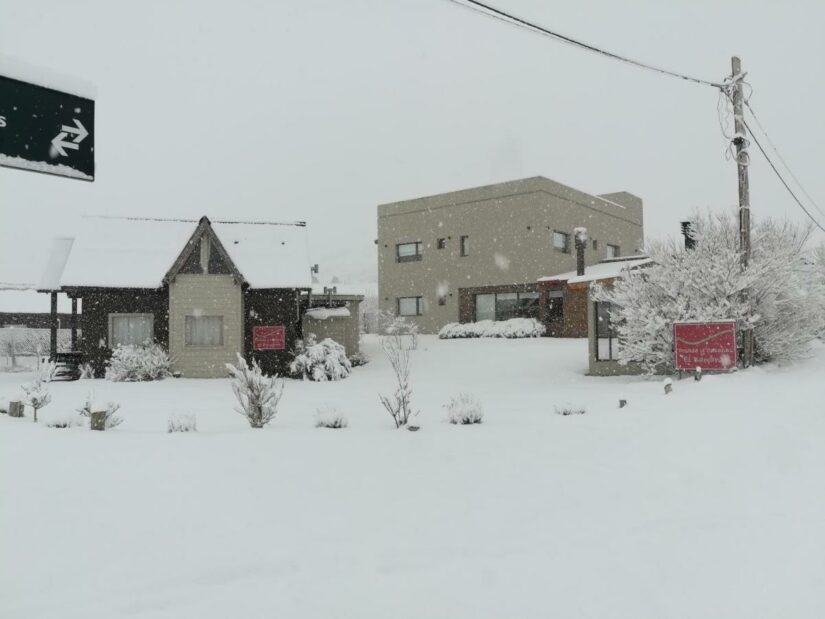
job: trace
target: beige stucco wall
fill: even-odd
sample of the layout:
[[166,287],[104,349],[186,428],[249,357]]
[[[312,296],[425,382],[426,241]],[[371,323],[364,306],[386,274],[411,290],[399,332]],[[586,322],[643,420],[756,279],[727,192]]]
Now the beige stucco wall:
[[[587,226],[590,240],[586,254],[586,264],[594,264],[605,258],[607,244],[620,245],[622,255],[634,254],[643,244],[643,219],[641,199],[626,192],[611,193],[612,201],[578,191],[542,177],[527,179],[378,206],[378,244],[379,308],[394,313],[398,296],[420,296],[424,297],[424,315],[415,319],[423,333],[435,332],[446,323],[458,320],[458,290],[462,288],[536,282],[538,278],[576,269],[572,233],[576,226]],[[396,243],[422,241],[423,260],[414,262],[396,263]],[[555,229],[570,234],[570,254],[553,249],[552,236]],[[460,238],[463,234],[469,237],[470,251],[468,256],[460,257]],[[438,289],[447,290],[446,306],[437,305]],[[447,237],[446,249],[436,249],[436,240]],[[598,250],[592,248],[592,239],[598,240]]]
[[350,311],[350,317],[331,317],[323,319],[317,319],[304,315],[302,325],[304,337],[311,333],[315,334],[317,342],[329,337],[345,347],[348,356],[360,352],[360,301],[350,301],[347,306]]
[[[229,362],[235,363],[237,353],[242,351],[243,306],[241,288],[230,275],[196,274],[179,274],[169,286],[170,301],[169,306],[169,348],[174,360],[174,369],[186,377],[221,377],[227,375],[225,364]],[[209,316],[223,316],[223,346],[185,346],[185,316],[198,314]]]

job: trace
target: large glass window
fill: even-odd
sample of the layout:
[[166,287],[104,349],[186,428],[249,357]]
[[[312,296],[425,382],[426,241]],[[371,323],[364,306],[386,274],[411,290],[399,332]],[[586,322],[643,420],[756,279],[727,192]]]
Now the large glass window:
[[610,314],[612,307],[610,303],[600,302],[595,303],[596,327],[596,337],[597,341],[596,352],[596,359],[600,361],[616,360],[617,356],[617,340],[615,335],[615,331],[611,323]]
[[219,346],[223,345],[223,316],[185,316],[185,346]]
[[422,257],[422,242],[409,242],[396,245],[397,257],[397,262],[421,261]]
[[397,299],[398,307],[398,315],[403,316],[417,316],[423,314],[423,299],[420,297],[402,297]]
[[119,346],[142,346],[152,342],[153,334],[153,314],[109,314],[109,341],[111,349]]
[[475,320],[493,320],[500,321],[518,317],[527,317],[538,318],[539,308],[539,294],[534,292],[500,293],[479,294],[475,295],[476,306],[475,311]]

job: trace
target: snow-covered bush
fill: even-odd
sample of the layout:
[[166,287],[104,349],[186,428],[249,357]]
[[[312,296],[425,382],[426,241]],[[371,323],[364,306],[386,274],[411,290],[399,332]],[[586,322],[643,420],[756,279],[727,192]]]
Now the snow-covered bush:
[[167,428],[168,433],[187,432],[197,432],[197,423],[195,415],[187,414],[173,414],[169,416]]
[[560,407],[558,406],[555,407],[555,413],[559,415],[565,416],[576,415],[582,415],[586,413],[586,409],[583,407],[568,404]]
[[118,346],[113,352],[106,369],[105,378],[110,381],[119,382],[148,381],[159,380],[171,376],[172,359],[166,350],[158,344],[153,343],[145,346]]
[[296,355],[289,367],[291,375],[315,381],[340,380],[350,376],[352,365],[346,354],[345,348],[330,338],[326,338],[320,342],[316,343],[314,334],[310,333],[305,341],[298,340]]
[[488,337],[495,338],[529,338],[542,336],[546,332],[546,327],[536,319],[530,318],[514,318],[504,321],[485,320],[472,323],[449,323],[442,327],[438,334],[439,339],[468,338]]
[[326,406],[318,409],[315,415],[315,426],[319,428],[340,429],[345,428],[349,425],[345,415],[334,406]]
[[356,367],[366,365],[369,361],[368,357],[362,352],[359,351],[349,355],[349,359],[352,367]]
[[94,379],[95,375],[93,366],[89,363],[84,363],[79,366],[80,372],[79,379]]
[[447,412],[447,419],[451,424],[464,425],[481,424],[483,421],[483,408],[480,402],[472,396],[466,393],[461,393],[457,396],[451,397],[450,401],[445,405]]
[[610,319],[618,337],[618,360],[620,364],[637,363],[649,373],[673,371],[672,326],[674,322],[735,320],[740,331],[752,329],[755,341],[754,358],[757,362],[791,359],[804,354],[810,341],[824,330],[825,322],[825,278],[816,267],[816,257],[805,248],[812,229],[787,222],[778,222],[768,219],[757,222],[752,229],[752,253],[748,268],[742,271],[738,242],[738,224],[734,216],[697,214],[694,223],[695,249],[687,250],[676,240],[650,247],[649,253],[654,263],[647,268],[629,272],[611,287],[593,286],[593,298],[598,301],[611,303]]
[[38,411],[47,405],[51,402],[51,395],[49,391],[48,384],[54,377],[57,365],[53,362],[48,362],[41,365],[38,369],[32,382],[22,386],[25,395],[24,400],[25,404],[31,406],[33,410],[33,418],[34,422],[38,422]]
[[90,422],[90,428],[93,430],[109,430],[121,424],[123,420],[120,416],[116,415],[117,411],[120,409],[120,405],[114,402],[108,402],[104,408],[95,405],[94,400],[94,394],[90,391],[83,406],[76,411],[83,417],[89,418]]
[[237,366],[227,363],[226,367],[232,378],[232,388],[239,403],[235,410],[246,418],[252,428],[261,428],[272,420],[276,414],[278,405],[283,393],[284,382],[276,376],[269,377],[263,374],[260,367],[254,359],[251,368],[239,353]]
[[385,335],[381,338],[382,347],[390,363],[396,377],[397,387],[392,396],[379,395],[380,401],[392,417],[397,428],[407,425],[411,420],[411,416],[418,415],[418,411],[413,412],[411,401],[412,390],[409,383],[411,349],[414,342],[404,334],[397,334]]
[[44,421],[46,427],[60,429],[65,429],[75,427],[79,427],[84,425],[84,420],[76,414],[72,413],[65,413],[52,416],[47,415]]

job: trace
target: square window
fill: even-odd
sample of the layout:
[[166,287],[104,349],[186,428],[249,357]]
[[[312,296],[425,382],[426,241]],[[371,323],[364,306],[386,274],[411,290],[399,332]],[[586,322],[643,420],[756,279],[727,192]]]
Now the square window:
[[437,249],[441,250],[446,248],[446,238],[438,238],[437,241]]
[[618,245],[606,244],[606,256],[608,259],[615,258],[620,256],[620,248]]
[[569,234],[562,232],[558,231],[554,231],[553,236],[553,247],[557,250],[565,253],[569,253]]
[[193,316],[187,315],[185,318],[185,346],[223,346],[223,316]]
[[396,250],[397,262],[401,262],[420,261],[422,258],[422,242],[409,242],[396,245]]
[[422,315],[423,304],[422,301],[422,297],[402,297],[397,299],[398,309],[398,316],[417,316]]

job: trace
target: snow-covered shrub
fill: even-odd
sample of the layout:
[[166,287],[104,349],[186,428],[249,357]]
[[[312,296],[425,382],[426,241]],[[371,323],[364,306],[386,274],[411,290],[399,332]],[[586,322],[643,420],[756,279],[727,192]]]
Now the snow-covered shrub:
[[447,419],[451,424],[464,425],[481,424],[483,421],[483,408],[480,402],[472,396],[466,393],[461,393],[457,396],[451,397],[450,401],[445,405],[447,412]]
[[514,318],[504,321],[485,320],[471,323],[449,323],[442,327],[438,334],[439,339],[468,338],[488,337],[495,338],[529,338],[542,336],[546,332],[546,327],[536,319],[530,318]]
[[121,424],[123,420],[120,416],[116,415],[117,411],[120,409],[120,405],[114,402],[108,402],[104,408],[95,405],[94,400],[94,394],[90,391],[83,406],[76,411],[83,417],[89,418],[91,430],[109,430]]
[[60,429],[65,429],[75,427],[79,427],[84,425],[84,420],[76,414],[72,413],[66,413],[52,416],[47,416],[44,420],[46,427]]
[[24,400],[25,404],[31,406],[33,410],[33,418],[34,422],[38,422],[38,411],[47,405],[51,402],[51,395],[49,391],[48,384],[54,377],[57,365],[53,362],[48,362],[41,365],[38,369],[32,382],[22,386],[25,395]]
[[369,360],[365,354],[359,351],[349,355],[349,358],[352,368],[360,366],[367,364]]
[[80,372],[79,379],[94,379],[95,375],[93,366],[89,363],[84,363],[79,366]]
[[649,253],[654,263],[647,268],[629,272],[611,287],[593,286],[593,298],[598,301],[611,303],[610,319],[618,337],[618,360],[620,364],[637,363],[649,373],[673,371],[672,328],[673,322],[735,320],[740,331],[752,329],[755,341],[754,358],[756,362],[791,359],[806,353],[809,342],[825,328],[825,278],[816,266],[816,257],[805,248],[812,228],[766,219],[755,223],[752,230],[752,252],[748,268],[742,271],[738,240],[738,224],[734,216],[697,214],[694,223],[695,249],[687,250],[676,240],[651,246]]
[[197,423],[195,415],[187,414],[173,414],[169,416],[167,428],[168,433],[187,432],[197,432]]
[[162,379],[171,376],[172,359],[166,350],[158,344],[154,343],[144,346],[118,346],[113,352],[112,356],[107,365],[105,376],[107,380],[118,382],[149,381]]
[[568,404],[560,407],[556,406],[555,409],[555,413],[559,415],[565,416],[576,415],[582,415],[586,413],[586,409],[582,407]]
[[392,396],[379,395],[380,401],[392,417],[397,428],[408,425],[412,416],[418,415],[418,411],[413,412],[411,401],[412,390],[409,383],[410,363],[411,350],[414,342],[403,334],[382,335],[381,341],[383,349],[390,363],[395,375],[397,384],[396,390]]
[[315,416],[315,426],[319,428],[341,429],[348,427],[348,422],[345,415],[343,413],[333,406],[325,406],[317,410]]
[[254,359],[251,368],[239,353],[237,366],[227,363],[226,367],[232,378],[232,388],[239,403],[235,410],[246,418],[252,428],[261,428],[272,420],[277,412],[277,407],[283,393],[284,382],[276,376],[271,377],[263,374],[260,367]]
[[350,376],[352,365],[346,354],[345,348],[330,338],[326,338],[317,344],[314,335],[310,333],[305,342],[299,339],[296,349],[296,355],[289,367],[292,376],[315,381],[340,380]]

